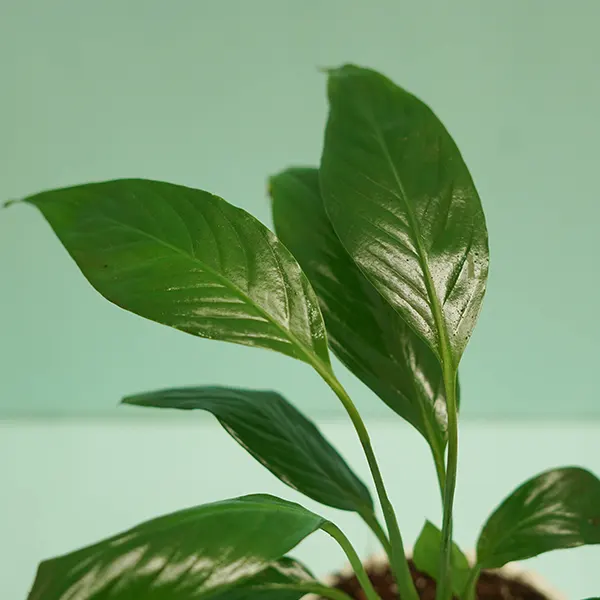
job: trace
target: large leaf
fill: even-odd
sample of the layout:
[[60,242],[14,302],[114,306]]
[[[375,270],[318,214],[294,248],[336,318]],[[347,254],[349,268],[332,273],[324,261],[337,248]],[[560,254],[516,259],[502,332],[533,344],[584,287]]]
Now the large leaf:
[[[442,544],[442,535],[440,530],[427,520],[414,546],[413,559],[416,567],[421,571],[429,575],[437,581],[439,577],[440,563],[440,552]],[[469,575],[470,569],[469,561],[460,549],[457,544],[453,543],[451,552],[452,576],[452,589],[455,596],[457,597],[461,596],[465,589]]]
[[255,576],[221,592],[210,596],[210,600],[297,600],[306,594],[305,585],[317,583],[313,576],[304,565],[289,557],[285,557],[272,564]]
[[317,428],[280,395],[274,392],[212,387],[200,387],[154,391],[125,398],[124,403],[135,405],[189,410],[200,409],[214,414],[227,431],[260,462],[285,483],[315,500],[336,508],[364,513],[373,513],[373,503],[368,490],[347,465],[343,459],[321,434]]
[[506,498],[484,525],[477,546],[477,560],[482,568],[498,568],[509,562],[533,557],[548,551],[600,543],[600,479],[582,468],[568,467],[545,472],[527,481]]
[[195,335],[275,350],[311,363],[329,364],[325,330],[315,294],[294,258],[267,228],[246,212],[207,192],[161,182],[142,180],[118,180],[45,192],[25,199],[39,208],[91,284],[110,301],[137,314]]
[[150,600],[194,600],[225,591],[263,573],[287,552],[325,523],[322,518],[293,503],[269,496],[255,495],[219,502],[181,511],[149,521],[121,534],[78,551],[41,563],[28,600],[130,600],[135,597]]
[[470,175],[454,142],[442,124],[425,104],[377,72],[348,65],[330,72],[328,89],[330,106],[320,173],[325,205],[335,230],[351,256],[380,292],[443,361],[451,360],[456,368],[475,324],[485,290],[488,267],[487,231],[480,201]]
[[373,286],[353,261],[340,242],[326,214],[320,192],[318,170],[311,168],[291,168],[270,179],[274,225],[278,236],[291,251],[310,280],[317,294],[326,324],[330,346],[343,363],[381,398],[393,410],[412,424],[431,445],[434,455],[442,464],[446,437],[447,414],[441,367],[435,355]]

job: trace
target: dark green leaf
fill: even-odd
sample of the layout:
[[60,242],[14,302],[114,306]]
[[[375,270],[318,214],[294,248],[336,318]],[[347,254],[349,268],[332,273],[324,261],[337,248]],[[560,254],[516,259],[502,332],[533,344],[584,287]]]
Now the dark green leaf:
[[39,208],[91,284],[110,301],[139,315],[199,336],[275,350],[310,363],[329,364],[325,330],[315,294],[293,257],[268,229],[246,212],[207,192],[161,182],[141,180],[119,180],[46,192],[25,199]]
[[339,509],[373,513],[373,504],[369,492],[347,465],[343,459],[321,434],[317,428],[281,396],[274,392],[210,387],[163,390],[127,397],[123,402],[135,405],[189,410],[198,409],[211,412],[231,435],[260,462],[285,483],[315,500]]
[[330,72],[328,89],[330,108],[320,172],[321,186],[326,208],[335,230],[351,256],[380,292],[443,361],[448,356],[456,368],[475,324],[485,290],[488,267],[487,233],[481,204],[470,175],[454,142],[442,124],[425,104],[377,72],[348,65]]
[[325,211],[320,193],[318,169],[294,168],[285,171],[270,179],[270,189],[274,222],[277,235],[292,252],[311,282],[317,294],[326,324],[330,346],[343,363],[381,398],[393,410],[408,421],[423,435],[442,464],[446,437],[447,414],[441,368],[437,359],[431,351],[373,286],[352,260],[335,233]]
[[313,576],[304,565],[289,557],[285,557],[271,565],[257,575],[223,592],[210,596],[210,600],[297,600],[307,594],[302,589],[302,584],[317,583]]
[[291,549],[325,523],[323,519],[300,506],[274,497],[254,495],[210,504],[181,511],[149,521],[114,537],[70,554],[44,562],[40,567],[28,600],[130,600],[135,597],[150,600],[176,600],[201,599],[226,590],[262,573]]
[[509,562],[533,557],[548,551],[600,543],[600,480],[591,473],[581,468],[569,467],[545,472],[527,481],[511,494],[489,518],[480,535],[477,547],[477,559],[482,568],[498,568]]
[[[439,576],[440,558],[440,553],[442,542],[442,535],[440,530],[434,525],[427,520],[422,530],[414,547],[413,558],[415,565],[419,570],[424,572],[429,575],[437,581]],[[453,591],[456,596],[461,596],[465,589],[469,575],[470,567],[468,560],[460,549],[457,544],[453,543],[452,546],[451,557],[453,570],[452,573],[452,587]]]

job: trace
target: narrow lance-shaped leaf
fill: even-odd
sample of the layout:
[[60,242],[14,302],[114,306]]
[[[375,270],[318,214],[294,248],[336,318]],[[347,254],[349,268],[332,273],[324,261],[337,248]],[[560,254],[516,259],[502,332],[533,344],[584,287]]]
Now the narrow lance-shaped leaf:
[[446,435],[447,415],[441,367],[435,355],[382,296],[353,261],[336,234],[325,211],[320,192],[318,170],[313,168],[291,168],[270,179],[274,225],[278,236],[299,262],[317,293],[327,329],[330,346],[346,366],[367,385],[393,410],[413,425],[428,441],[437,460],[442,466]]
[[135,597],[150,600],[196,600],[224,592],[261,574],[301,541],[326,523],[322,518],[296,504],[273,497],[255,495],[205,505],[173,513],[144,523],[130,530],[87,548],[41,563],[28,600],[130,600]]
[[377,72],[350,65],[330,71],[328,88],[330,108],[320,172],[321,186],[326,208],[335,230],[346,249],[379,291],[442,360],[456,368],[476,322],[484,294],[488,269],[487,233],[481,203],[470,175],[454,142],[440,121],[425,104]]
[[[442,544],[442,535],[440,530],[434,525],[427,520],[416,542],[413,553],[413,560],[416,567],[421,571],[427,574],[437,581],[439,577],[440,565],[439,557]],[[469,575],[470,566],[468,560],[457,544],[453,543],[451,552],[452,574],[452,588],[453,592],[456,597],[461,597],[465,589]]]
[[142,406],[191,410],[204,410],[212,413],[232,436],[261,463],[285,483],[319,502],[340,509],[373,514],[373,503],[368,490],[314,425],[280,395],[274,392],[214,387],[201,387],[164,390],[135,395],[124,399],[124,403]]
[[547,471],[529,480],[507,497],[491,516],[483,527],[477,546],[477,562],[483,568],[498,568],[511,561],[523,560],[553,550],[575,547],[583,545],[600,544],[600,480],[590,472],[575,466]]
[[27,198],[27,202],[39,208],[91,284],[110,301],[141,316],[199,336],[275,350],[313,364],[318,361],[327,368],[329,363],[325,330],[315,294],[294,258],[269,230],[248,213],[207,192],[161,182],[142,180],[117,180],[46,192]]

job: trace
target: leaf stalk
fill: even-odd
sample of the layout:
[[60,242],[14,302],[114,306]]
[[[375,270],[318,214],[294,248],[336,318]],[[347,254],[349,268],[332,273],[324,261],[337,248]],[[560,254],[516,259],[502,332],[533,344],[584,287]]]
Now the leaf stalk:
[[397,518],[392,504],[389,498],[367,429],[354,404],[341,384],[330,369],[316,362],[315,368],[338,397],[346,410],[355,428],[367,460],[375,485],[388,531],[390,552],[389,557],[391,568],[395,576],[400,596],[405,600],[420,600],[412,579]]
[[481,570],[478,564],[474,564],[470,572],[462,597],[465,600],[476,600],[476,591],[477,583]]
[[368,600],[381,600],[377,593],[373,587],[360,558],[351,543],[342,531],[334,524],[329,521],[322,525],[323,530],[336,540],[346,555]]
[[456,392],[456,371],[448,352],[443,352],[444,356],[442,360],[444,384],[446,393],[448,420],[448,448],[446,474],[444,490],[442,536],[442,543],[440,555],[440,575],[436,595],[436,600],[450,600],[452,593],[451,577],[452,573],[451,562],[453,505],[456,486],[458,455],[458,426]]

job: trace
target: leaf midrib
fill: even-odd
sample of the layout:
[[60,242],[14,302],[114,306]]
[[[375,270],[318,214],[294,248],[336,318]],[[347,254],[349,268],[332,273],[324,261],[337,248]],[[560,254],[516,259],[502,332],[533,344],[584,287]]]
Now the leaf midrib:
[[403,202],[408,216],[409,224],[415,239],[420,264],[425,276],[425,284],[432,308],[435,323],[438,333],[440,346],[438,355],[442,362],[451,361],[451,353],[447,330],[444,323],[442,311],[435,289],[422,243],[419,226],[409,202],[400,177],[389,151],[386,141],[370,106],[368,111],[368,118],[375,132],[377,141],[381,147],[384,157],[389,166],[399,191],[396,197]]
[[[358,505],[363,505],[370,509],[370,502],[365,502],[361,495],[361,487],[354,474],[343,462],[342,458],[323,436],[316,426],[299,414],[304,421],[301,428],[295,427],[292,419],[287,417],[287,412],[283,411],[283,416],[278,416],[274,419],[269,419],[269,411],[262,410],[257,410],[259,416],[266,416],[269,421],[274,422],[285,423],[286,436],[280,436],[275,439],[293,447],[295,445],[300,448],[311,466],[319,475],[327,479],[329,483],[334,485],[341,494],[345,495],[345,489],[336,477],[332,477],[330,472],[318,461],[314,460],[314,444],[310,443],[310,439],[318,439],[325,444],[326,461],[328,464],[337,463],[338,459],[342,461],[342,470],[350,477],[341,476],[352,487],[355,497],[359,499]],[[238,415],[230,411],[225,414],[218,414],[206,406],[195,405],[199,409],[211,413],[232,436],[238,441],[238,437],[232,431],[231,420],[241,420],[242,414]],[[240,400],[254,408],[261,405],[248,400],[244,395],[240,394],[238,398],[234,395],[234,399]],[[307,473],[311,478],[314,476],[300,467],[291,467],[287,466],[296,472]],[[261,430],[259,434],[262,438],[275,435],[268,432]],[[262,463],[262,457],[258,454],[251,451],[243,444],[257,460]],[[304,436],[305,427],[314,434],[314,438]],[[332,469],[333,474],[336,475],[337,467],[333,464]],[[278,402],[286,402],[283,398],[278,395]],[[214,398],[209,394],[207,395],[209,402]],[[336,499],[330,493],[326,495]],[[199,394],[200,399],[203,394]]]
[[[254,307],[264,318],[278,329],[293,344],[300,349],[307,361],[312,365],[317,362],[325,367],[326,366],[320,358],[300,341],[292,332],[273,319],[271,315],[253,300],[243,291],[238,287],[233,284],[225,277],[213,269],[197,257],[176,246],[157,237],[150,233],[107,216],[102,216],[101,218],[111,222],[120,227],[146,237],[197,264],[201,266],[203,270],[209,273],[227,288],[247,303]],[[269,245],[267,239],[265,241],[273,253],[273,249]],[[277,262],[279,269],[281,268],[278,261]]]
[[[505,542],[516,534],[523,534],[528,529],[536,525],[537,523],[546,519],[548,515],[544,513],[537,513],[535,512],[516,522],[511,526],[502,530],[502,533],[500,534],[492,545],[492,552],[487,548],[487,559],[482,561],[485,565],[486,560],[489,560],[489,556],[508,554],[506,550],[502,553],[498,554],[498,550]],[[559,538],[566,535],[563,533],[558,534],[552,534],[552,538]],[[575,515],[575,519],[578,523],[583,520]],[[569,531],[569,535],[578,535]]]

